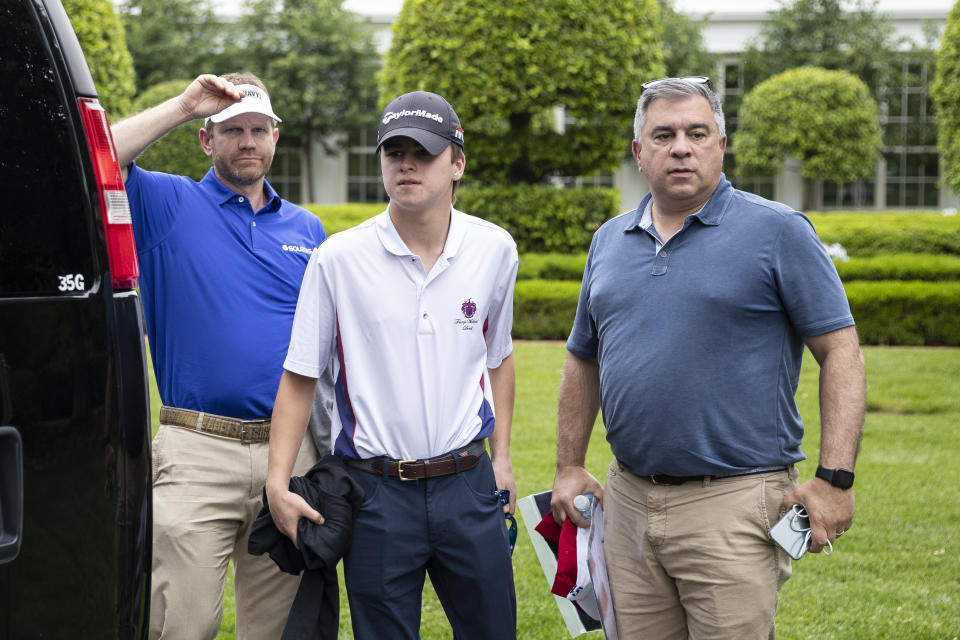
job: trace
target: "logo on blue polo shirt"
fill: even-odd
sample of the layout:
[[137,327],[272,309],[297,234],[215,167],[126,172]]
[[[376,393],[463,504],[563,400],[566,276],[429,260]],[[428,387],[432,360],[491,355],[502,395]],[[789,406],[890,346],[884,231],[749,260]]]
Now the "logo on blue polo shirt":
[[301,245],[294,245],[282,244],[282,250],[292,252],[311,254],[315,252],[318,248],[313,248],[305,247]]

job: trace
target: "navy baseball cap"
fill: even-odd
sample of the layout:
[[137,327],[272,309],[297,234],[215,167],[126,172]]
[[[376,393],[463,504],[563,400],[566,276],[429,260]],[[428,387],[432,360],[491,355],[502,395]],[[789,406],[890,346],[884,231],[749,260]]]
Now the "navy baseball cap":
[[424,91],[417,91],[401,95],[392,101],[385,109],[380,120],[376,152],[389,139],[400,136],[409,137],[421,145],[432,155],[439,155],[452,142],[464,148],[464,136],[460,121],[452,106],[440,95]]

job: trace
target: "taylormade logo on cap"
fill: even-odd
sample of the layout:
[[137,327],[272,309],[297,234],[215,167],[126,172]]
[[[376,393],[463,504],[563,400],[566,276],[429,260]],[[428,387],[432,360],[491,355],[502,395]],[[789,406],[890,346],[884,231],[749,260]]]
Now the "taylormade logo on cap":
[[403,117],[412,116],[426,118],[433,120],[439,123],[443,123],[444,119],[443,117],[436,113],[429,113],[421,109],[415,111],[405,110],[398,112],[385,112],[381,123],[386,124],[393,120]]
[[464,144],[464,134],[458,117],[450,104],[440,95],[424,91],[416,91],[399,96],[388,105],[382,114],[378,133],[377,152],[387,140],[396,137],[407,137],[418,143],[430,154],[436,156],[443,152],[451,142],[457,144],[462,148]]

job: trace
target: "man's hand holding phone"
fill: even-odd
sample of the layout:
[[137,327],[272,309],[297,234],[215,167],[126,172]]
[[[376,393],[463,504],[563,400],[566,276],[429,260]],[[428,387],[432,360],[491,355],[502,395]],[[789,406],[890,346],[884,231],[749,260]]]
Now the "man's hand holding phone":
[[[799,560],[809,549],[812,536],[808,514],[802,505],[796,503],[788,510],[786,514],[769,532],[770,537],[795,560]],[[822,552],[826,555],[831,555],[833,549],[832,544],[828,539],[827,546]]]

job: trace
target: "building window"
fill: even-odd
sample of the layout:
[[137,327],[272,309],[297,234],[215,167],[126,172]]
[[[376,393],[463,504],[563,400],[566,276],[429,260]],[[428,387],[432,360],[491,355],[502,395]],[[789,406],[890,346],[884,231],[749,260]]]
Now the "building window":
[[727,139],[727,146],[724,159],[724,172],[734,187],[769,199],[773,199],[773,186],[774,178],[770,176],[747,177],[739,175],[734,151],[731,142],[734,137],[739,124],[738,111],[744,95],[749,90],[745,85],[744,71],[741,62],[735,58],[726,58],[718,62],[717,72],[718,78],[713,84],[722,102]]
[[563,188],[614,188],[614,178],[612,173],[601,173],[601,174],[589,176],[551,176],[548,180],[551,185]]
[[303,177],[301,173],[302,161],[299,147],[290,147],[278,146],[276,151],[273,155],[273,163],[270,168],[270,172],[267,176],[267,180],[282,199],[294,202],[302,202],[304,198],[303,189]]
[[725,102],[727,97],[732,96],[738,96],[744,94],[744,79],[743,68],[739,61],[732,61],[728,60],[720,63],[719,67],[722,71],[722,75],[713,86],[720,90],[721,99]]
[[774,178],[765,176],[760,177],[744,178],[737,176],[727,176],[731,183],[736,188],[751,193],[770,200],[774,200]]
[[302,202],[305,197],[302,190],[303,184],[301,150],[297,147],[277,146],[270,172],[267,178],[270,184],[282,198],[294,202]]
[[[848,184],[824,182],[817,201],[809,203],[811,209],[871,208],[878,206],[889,208],[931,208],[939,206],[939,167],[937,151],[937,132],[931,97],[928,90],[934,69],[933,59],[906,58],[902,63],[899,84],[881,91],[878,100],[881,110],[880,120],[883,133],[883,157],[885,161],[885,171],[880,170],[881,175]],[[736,187],[769,198],[773,198],[773,178],[745,178],[738,175],[735,155],[728,140],[734,138],[738,124],[737,111],[743,95],[751,88],[744,86],[743,70],[738,62],[727,59],[720,64],[718,88],[721,92],[727,125],[728,146],[724,167],[727,176]],[[877,184],[882,177],[885,182]]]
[[862,180],[847,184],[842,184],[831,182],[824,182],[822,196],[822,206],[817,208],[825,209],[860,208],[872,208],[875,204],[875,183]]
[[347,196],[348,202],[388,202],[388,197],[382,185],[379,164],[379,157],[375,154],[377,130],[368,130],[352,136],[348,148],[348,159]]
[[884,142],[883,153],[886,164],[886,182],[885,195],[887,208],[930,208],[939,206],[939,162],[937,152],[936,127],[931,98],[928,89],[934,70],[932,61],[920,61],[907,59],[901,64],[901,80],[899,85],[882,91],[880,99]]

